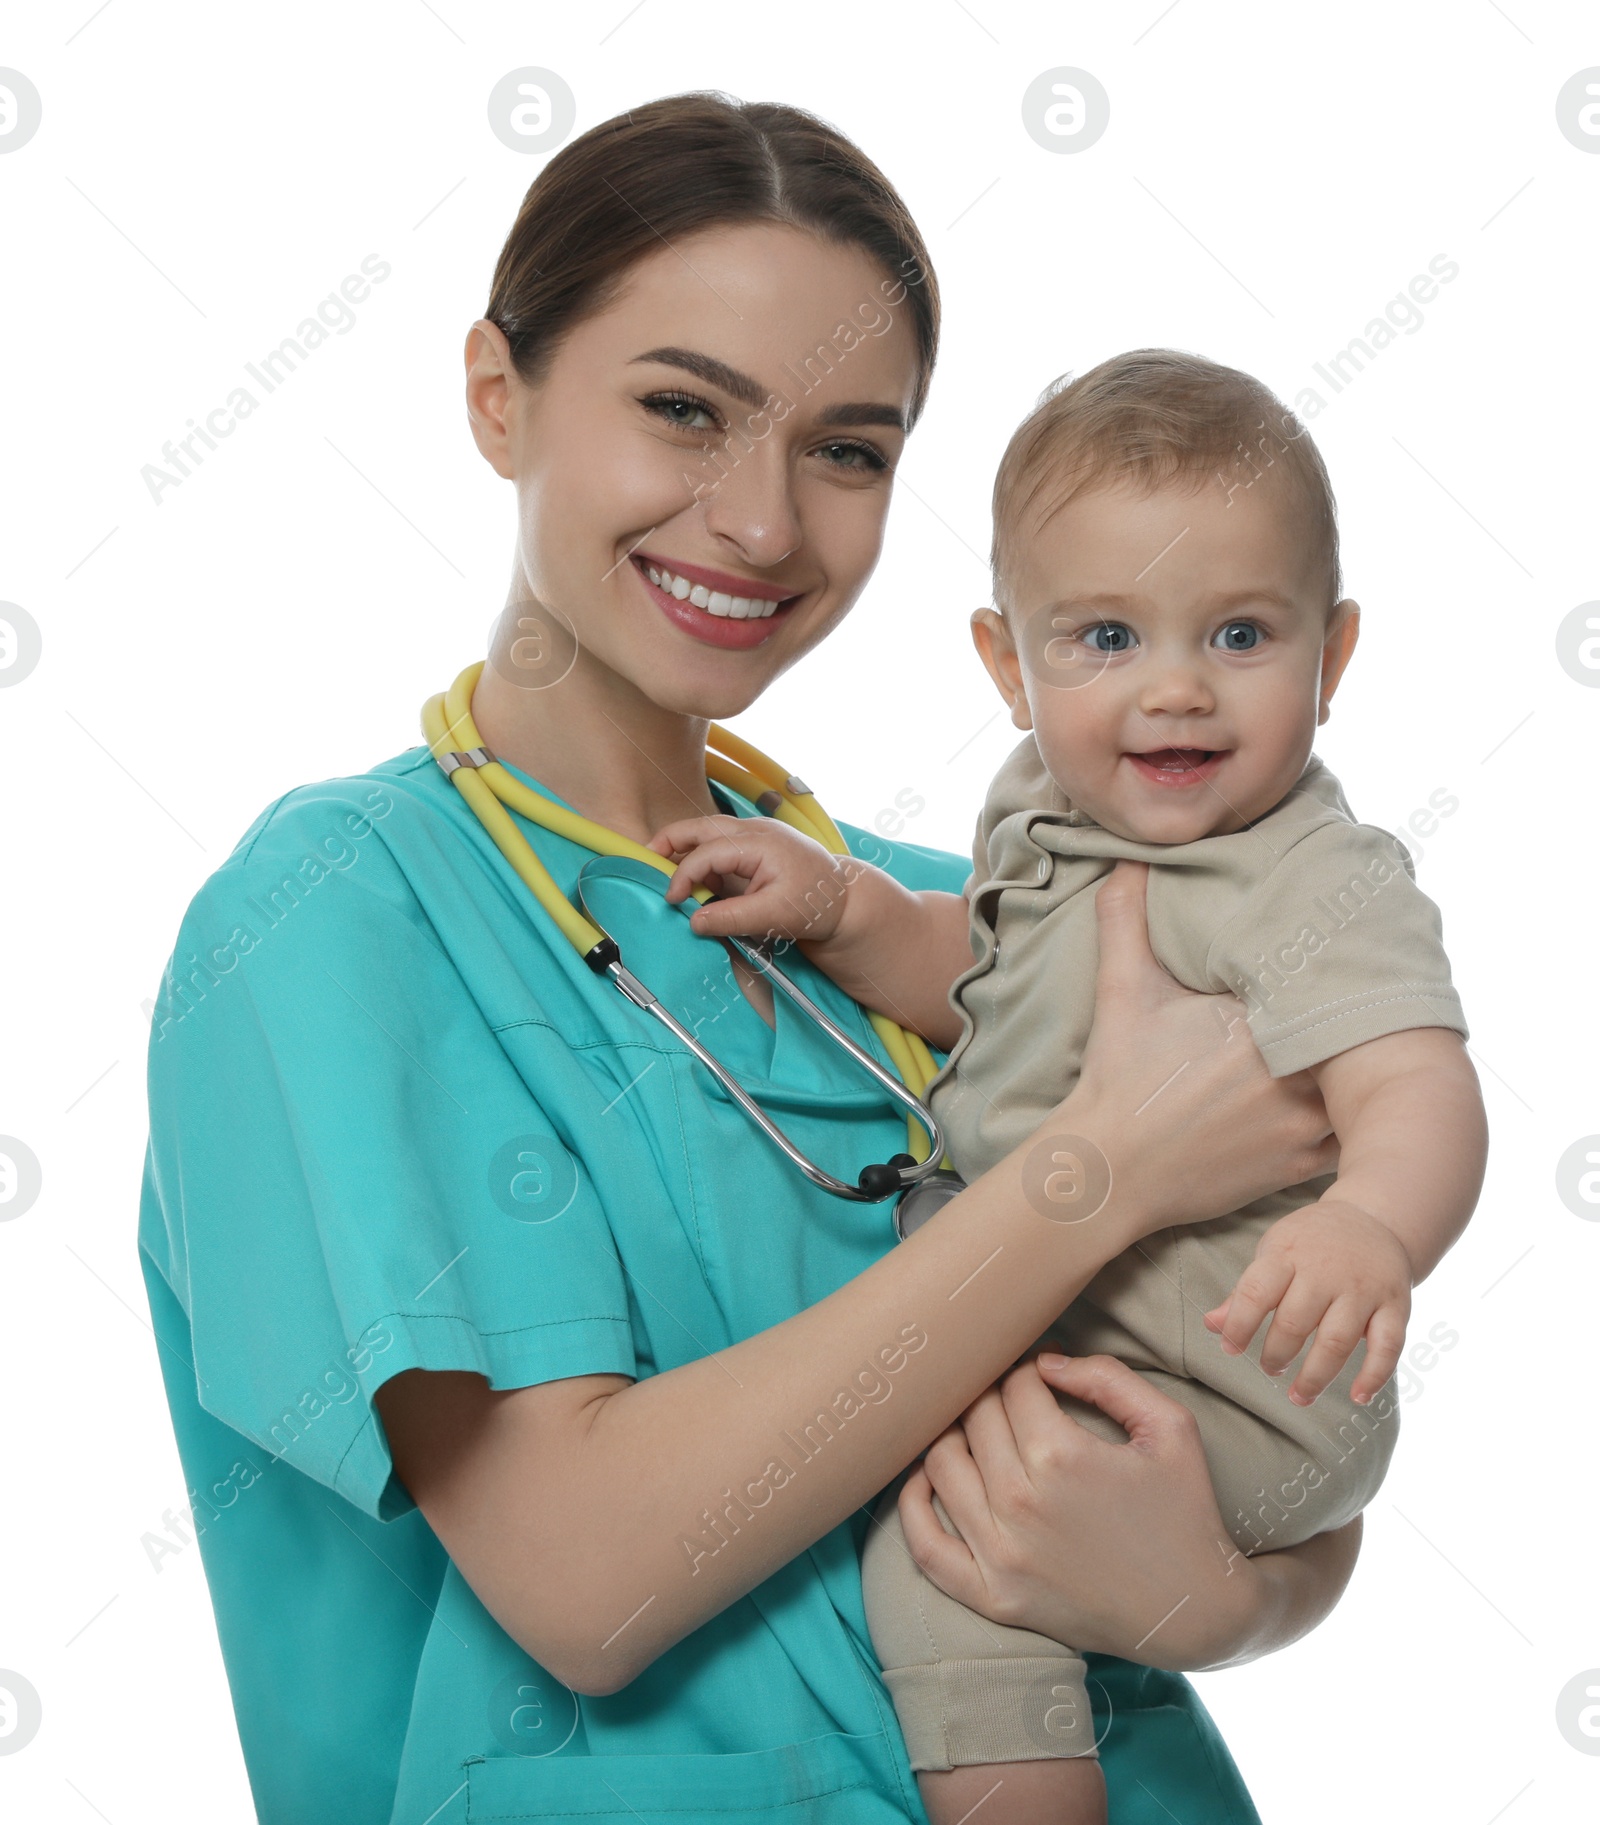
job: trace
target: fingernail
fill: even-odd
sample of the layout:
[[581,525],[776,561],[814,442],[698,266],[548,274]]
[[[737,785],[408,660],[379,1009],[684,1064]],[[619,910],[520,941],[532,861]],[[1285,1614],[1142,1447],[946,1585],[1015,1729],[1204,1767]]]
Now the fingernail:
[[1041,1352],[1036,1360],[1041,1364],[1049,1364],[1053,1366],[1064,1366],[1067,1360],[1065,1356],[1056,1352]]
[[1311,1399],[1291,1389],[1289,1395],[1290,1400],[1295,1404],[1302,1406],[1307,1406],[1311,1404]]

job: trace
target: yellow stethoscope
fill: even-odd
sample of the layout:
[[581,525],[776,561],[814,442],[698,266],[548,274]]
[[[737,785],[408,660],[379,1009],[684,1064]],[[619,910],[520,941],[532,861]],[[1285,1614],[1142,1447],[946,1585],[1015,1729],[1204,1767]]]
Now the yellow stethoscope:
[[[657,1019],[706,1066],[756,1125],[812,1183],[841,1198],[874,1203],[897,1194],[895,1232],[907,1236],[962,1186],[958,1176],[940,1166],[944,1142],[939,1125],[920,1097],[938,1070],[923,1038],[875,1011],[866,1010],[899,1079],[839,1028],[758,946],[732,937],[733,946],[907,1111],[909,1151],[863,1168],[855,1185],[831,1175],[799,1150],[718,1060],[624,964],[619,946],[599,923],[585,895],[585,875],[614,858],[605,875],[661,886],[675,865],[653,851],[560,805],[522,783],[484,747],[470,711],[471,697],[485,664],[481,660],[463,669],[447,693],[430,698],[423,708],[422,723],[432,754],[513,869],[593,971],[608,976],[625,998]],[[714,724],[708,730],[707,778],[738,791],[767,815],[779,817],[838,856],[850,853],[837,827],[804,784],[743,739]],[[577,906],[560,890],[509,813],[513,812],[596,853],[579,876]],[[698,902],[711,896],[703,886],[694,893]]]

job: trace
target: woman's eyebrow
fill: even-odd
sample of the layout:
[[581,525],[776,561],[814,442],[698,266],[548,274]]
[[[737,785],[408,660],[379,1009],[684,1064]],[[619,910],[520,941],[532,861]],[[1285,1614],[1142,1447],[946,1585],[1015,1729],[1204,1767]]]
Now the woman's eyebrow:
[[[682,369],[759,411],[773,395],[761,382],[716,358],[697,351],[669,346],[653,349],[631,359],[633,363],[653,362]],[[905,414],[893,405],[872,402],[839,403],[821,410],[818,423],[842,426],[880,425],[906,432]]]
[[668,346],[654,349],[633,358],[634,362],[654,362],[681,369],[720,389],[753,408],[762,408],[769,396],[769,390],[754,378],[711,356],[692,350]]

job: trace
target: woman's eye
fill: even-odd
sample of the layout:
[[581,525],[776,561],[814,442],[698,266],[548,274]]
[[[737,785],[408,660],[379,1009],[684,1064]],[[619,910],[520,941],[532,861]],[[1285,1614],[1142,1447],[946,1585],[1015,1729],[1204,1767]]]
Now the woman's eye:
[[819,452],[831,464],[844,469],[852,469],[867,473],[875,473],[887,468],[887,462],[880,452],[869,445],[847,441],[833,441],[819,447]]
[[1222,627],[1214,638],[1213,644],[1224,650],[1239,652],[1250,651],[1259,645],[1264,636],[1261,629],[1255,624],[1247,621],[1234,621]]
[[645,408],[676,427],[697,430],[717,429],[716,417],[711,407],[704,401],[686,394],[663,393],[650,396],[642,401]]
[[1136,643],[1132,630],[1123,624],[1101,622],[1083,632],[1082,638],[1091,651],[1104,654],[1122,653],[1131,650]]

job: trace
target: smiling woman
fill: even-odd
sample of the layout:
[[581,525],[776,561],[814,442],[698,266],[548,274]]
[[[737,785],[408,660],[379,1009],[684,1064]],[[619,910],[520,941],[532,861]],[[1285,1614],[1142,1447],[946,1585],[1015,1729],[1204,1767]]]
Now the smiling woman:
[[[140,1245],[180,1454],[196,1489],[216,1483],[253,1447],[280,1460],[201,1546],[259,1817],[267,1825],[460,1825],[469,1819],[921,1821],[924,1806],[864,1623],[858,1558],[867,1504],[994,1383],[1109,1258],[1160,1227],[1214,1216],[1325,1165],[1326,1116],[1301,1084],[1274,1082],[1251,1046],[1223,1044],[1214,999],[1180,990],[1155,967],[1127,888],[1105,894],[1099,1017],[1080,1087],[1050,1117],[1117,1161],[1117,1190],[1093,1225],[1040,1222],[1018,1149],[897,1248],[882,1204],[828,1195],[764,1140],[696,1061],[598,976],[527,888],[540,867],[569,899],[594,850],[628,855],[686,816],[755,817],[809,795],[707,758],[709,724],[743,710],[850,612],[878,560],[896,463],[925,402],[938,333],[938,290],[918,231],[885,177],[840,133],[799,109],[692,94],[647,104],[594,128],[552,158],[526,196],[465,349],[467,414],[478,451],[517,494],[511,581],[489,661],[428,714],[445,732],[349,778],[298,787],[261,813],[189,908],[171,971],[273,889],[334,821],[386,796],[358,866],[337,871],[150,1053],[151,1134]],[[1150,1631],[1144,1598],[1182,1614],[1162,1635],[1169,1667],[1247,1658],[1304,1632],[1343,1587],[1354,1538],[1226,1566],[1204,1457],[1174,1402],[1117,1391],[1109,1365],[1107,1401],[1140,1401],[1140,1448],[1082,1465],[1071,1527],[1095,1589],[1059,1585],[1046,1515],[1017,1563],[1096,1620],[1079,1633],[1113,1717],[1101,1754],[1120,1825],[1246,1825],[1256,1815],[1212,1725],[1182,1676],[1116,1660]],[[785,1006],[756,1007],[725,951],[656,899],[628,943],[664,1003],[690,1009],[719,982],[717,1053],[812,1160],[883,1159],[906,1141],[903,1112]],[[288,1439],[274,1424],[323,1367],[380,1324],[393,1343],[357,1373],[361,1390]],[[960,889],[966,859],[876,837],[838,826],[911,893]],[[799,957],[793,976],[841,1029],[893,1068],[886,1042],[847,993]],[[1017,1437],[1056,1464],[1067,1422],[1032,1366]],[[496,814],[536,860],[517,869],[459,788],[497,760]],[[1170,1079],[1159,1130],[1128,1122],[1150,1080]],[[1030,1500],[1016,1480],[993,1491],[1000,1522]],[[558,828],[517,811],[536,802],[569,814]]]

